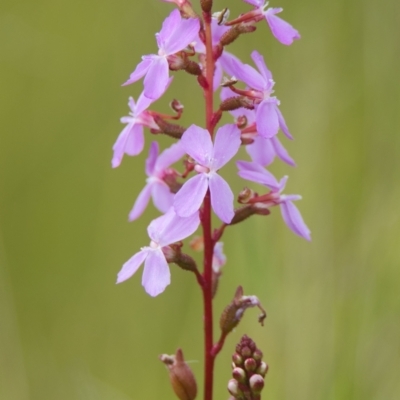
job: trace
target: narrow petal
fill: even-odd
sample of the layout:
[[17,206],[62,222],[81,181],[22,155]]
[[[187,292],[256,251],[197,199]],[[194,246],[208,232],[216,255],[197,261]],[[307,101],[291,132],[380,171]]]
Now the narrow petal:
[[272,137],[278,133],[279,129],[279,123],[278,116],[276,110],[275,103],[271,102],[267,100],[263,100],[259,105],[256,111],[256,116],[257,130],[259,134],[263,137],[268,139]]
[[166,41],[164,50],[165,50],[167,55],[170,55],[182,50],[188,46],[192,42],[193,42],[197,39],[200,27],[199,20],[196,18],[189,18],[187,19],[182,19],[180,23],[175,27],[174,31],[170,37]]
[[304,238],[309,241],[311,240],[310,231],[303,219],[299,211],[295,205],[290,201],[286,201],[280,204],[282,216],[287,226],[296,234]]
[[149,58],[145,58],[144,60],[139,63],[135,69],[131,74],[130,77],[122,86],[125,86],[133,83],[142,78],[147,72],[152,62],[153,61]]
[[166,184],[162,182],[155,182],[152,186],[152,193],[151,195],[155,206],[160,212],[165,213],[172,207],[173,203],[174,195]]
[[130,278],[137,270],[141,265],[146,258],[148,254],[148,252],[147,248],[143,250],[142,250],[137,253],[126,262],[118,274],[116,283],[120,283]]
[[142,92],[137,101],[136,105],[132,111],[134,111],[136,117],[137,116],[138,116],[149,107],[150,104],[154,102],[154,100],[152,99],[147,98],[144,94],[144,92]]
[[159,152],[159,147],[158,142],[153,141],[150,146],[148,157],[146,160],[145,165],[145,169],[147,176],[152,176]]
[[265,64],[264,58],[261,54],[256,51],[253,51],[251,55],[252,58],[259,71],[262,75],[265,81],[271,80],[272,78],[272,74]]
[[159,47],[163,46],[163,45],[167,39],[171,36],[176,28],[176,26],[180,23],[182,19],[179,10],[175,9],[168,15],[163,22],[162,27],[160,31],[156,36]]
[[148,235],[154,242],[159,243],[162,239],[169,226],[176,216],[176,214],[173,208],[169,210],[163,215],[151,221],[147,229]]
[[279,184],[275,177],[267,170],[261,166],[253,162],[239,161],[236,163],[239,170],[238,175],[244,179],[252,181],[266,186],[274,190],[275,190],[280,188]]
[[182,218],[175,214],[174,218],[170,222],[166,229],[161,242],[160,241],[160,246],[165,246],[182,240],[193,234],[197,229],[200,223],[199,214],[200,213],[196,212],[189,217]]
[[254,142],[251,144],[246,146],[246,150],[247,152],[255,163],[265,167],[271,164],[275,157],[275,149],[273,145],[272,141],[275,137],[271,139],[266,139],[258,135],[254,138]]
[[147,184],[142,190],[136,200],[132,209],[129,214],[129,221],[133,221],[140,217],[146,208],[148,204],[151,194],[152,188],[152,184]]
[[174,208],[177,214],[182,217],[188,217],[198,211],[200,208],[208,188],[208,177],[204,174],[199,174],[193,177],[186,182],[174,197]]
[[215,137],[214,148],[214,156],[213,167],[216,171],[219,169],[232,159],[237,153],[241,145],[241,133],[238,127],[234,124],[228,124],[219,128],[217,132]]
[[126,154],[130,155],[131,156],[135,156],[141,153],[144,147],[144,141],[143,126],[138,124],[135,124],[129,133],[127,137],[127,139],[124,150]]
[[283,161],[292,166],[296,166],[295,162],[281,143],[277,137],[276,135],[275,137],[271,138],[270,141],[271,142],[278,157]]
[[112,167],[114,168],[118,167],[121,164],[124,153],[125,146],[129,133],[133,127],[133,123],[131,123],[126,126],[119,135],[114,145],[113,146],[113,150]]
[[142,284],[149,295],[154,297],[158,295],[164,291],[166,287],[170,284],[170,272],[168,264],[160,248],[156,250],[149,251],[148,255],[146,259],[143,273],[142,278]]
[[153,56],[153,61],[148,71],[144,80],[144,95],[148,98],[155,100],[162,96],[166,89],[168,85],[169,81],[169,71],[168,62],[165,57]]
[[181,159],[186,153],[183,147],[179,141],[163,151],[158,158],[155,165],[155,171],[161,172],[168,168],[175,163]]
[[202,165],[206,165],[213,154],[213,145],[210,134],[207,130],[197,126],[193,124],[183,134],[180,142],[184,149],[186,153],[190,155],[195,161]]
[[277,114],[280,128],[285,135],[287,137],[291,140],[293,140],[293,137],[289,131],[283,116],[278,106],[276,104],[275,110]]
[[228,224],[231,222],[234,216],[234,208],[233,204],[234,200],[234,195],[228,184],[221,176],[215,173],[210,176],[209,181],[210,190],[211,198],[211,204],[214,211],[217,216],[224,222]]
[[214,91],[219,90],[223,75],[223,70],[220,62],[217,59],[217,61],[215,64],[215,68],[213,82],[213,87]]
[[268,9],[265,15],[266,19],[275,38],[283,44],[287,45],[291,45],[295,39],[300,39],[300,35],[298,31],[292,27],[289,23],[278,17],[274,14],[281,12],[283,10],[280,8],[272,8]]

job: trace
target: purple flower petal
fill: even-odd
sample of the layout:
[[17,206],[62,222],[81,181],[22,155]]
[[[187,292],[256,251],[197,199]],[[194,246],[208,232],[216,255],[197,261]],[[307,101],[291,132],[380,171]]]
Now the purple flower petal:
[[153,141],[150,146],[148,157],[146,160],[145,165],[145,169],[147,176],[151,176],[153,173],[157,159],[159,152],[159,147],[158,142]]
[[295,162],[289,154],[288,152],[283,146],[277,137],[277,136],[274,137],[270,139],[270,140],[277,155],[281,160],[292,166],[296,166]]
[[289,23],[276,16],[275,14],[282,12],[282,8],[269,8],[265,14],[266,19],[275,38],[283,44],[287,45],[291,45],[295,39],[300,39],[300,35],[298,31],[292,27]]
[[149,69],[151,64],[152,64],[152,60],[149,58],[145,58],[144,60],[139,63],[135,69],[131,74],[130,77],[122,86],[125,86],[133,83],[140,79],[146,74]]
[[176,214],[169,224],[163,236],[163,241],[159,243],[162,247],[182,240],[193,234],[196,231],[200,223],[199,214],[200,213],[196,212],[189,217],[185,218],[180,217]]
[[125,263],[122,268],[118,274],[116,283],[120,283],[130,278],[137,270],[141,265],[146,258],[148,254],[148,251],[149,250],[145,249],[138,252]]
[[148,234],[151,240],[159,244],[163,239],[168,228],[171,223],[176,217],[175,211],[171,208],[168,212],[153,220],[152,220],[147,229]]
[[178,142],[163,151],[158,158],[155,165],[155,171],[160,172],[164,170],[181,159],[185,155],[185,151],[180,142]]
[[265,64],[264,58],[261,54],[256,51],[251,52],[251,56],[254,62],[265,81],[272,80],[272,74]]
[[275,103],[267,100],[263,100],[258,106],[256,112],[256,118],[257,130],[259,134],[263,137],[268,139],[272,137],[278,133],[279,129],[279,122]]
[[311,240],[310,231],[303,219],[299,211],[295,205],[290,201],[285,201],[280,204],[282,216],[287,226],[296,234],[304,238],[309,241]]
[[208,160],[212,157],[213,151],[213,145],[210,134],[207,130],[199,127],[193,124],[183,134],[180,142],[184,149],[187,154],[188,154],[196,161],[200,164],[205,165],[210,161]]
[[132,111],[134,112],[136,116],[139,116],[142,112],[148,108],[150,104],[154,102],[154,100],[146,97],[144,94],[144,92],[142,92],[138,99],[135,107],[133,109],[131,106]]
[[280,188],[279,184],[274,176],[268,171],[260,165],[253,162],[237,161],[237,166],[239,170],[238,175],[244,179],[252,181],[266,186],[272,189],[272,190],[276,190]]
[[188,217],[198,211],[200,208],[208,188],[208,177],[202,173],[189,179],[176,194],[174,198],[174,208],[177,214],[182,217]]
[[246,150],[252,159],[252,161],[260,165],[265,167],[271,164],[274,159],[275,155],[275,150],[272,141],[275,137],[271,139],[266,139],[258,135],[254,138],[254,142],[251,144],[246,146]]
[[144,95],[149,98],[154,100],[159,98],[163,94],[167,87],[169,82],[169,68],[167,58],[158,56],[153,56],[151,65],[148,71],[144,80]]
[[143,273],[142,278],[142,284],[149,295],[154,297],[158,295],[164,291],[166,287],[170,284],[170,272],[168,264],[163,253],[161,249],[154,250],[150,250],[146,259]]
[[233,205],[234,197],[233,193],[228,184],[223,178],[216,173],[215,173],[210,176],[209,180],[209,184],[211,197],[211,204],[214,211],[217,216],[224,222],[228,224],[231,222],[234,216],[234,209]]
[[276,104],[275,110],[278,116],[279,126],[282,131],[285,135],[287,137],[291,140],[293,140],[293,136],[290,133],[287,126],[283,116],[278,106]]
[[199,20],[196,18],[190,18],[186,19],[182,19],[180,23],[175,28],[172,34],[167,40],[164,48],[168,55],[173,54],[187,47],[191,43],[195,41],[198,35],[200,27]]
[[176,28],[176,26],[180,23],[182,19],[179,10],[175,9],[170,13],[170,14],[163,22],[162,27],[159,33],[156,34],[157,43],[160,48],[164,46],[164,44],[170,37],[173,33]]
[[135,124],[129,133],[126,141],[124,150],[127,155],[133,156],[137,155],[141,153],[144,147],[144,141],[143,126],[138,124]]
[[245,2],[252,5],[256,7],[261,7],[264,3],[265,0],[244,0],[244,2]]
[[218,170],[233,158],[237,153],[241,145],[241,134],[239,128],[234,124],[226,124],[218,129],[215,137],[214,148],[214,154],[213,169]]
[[142,215],[149,202],[152,190],[152,184],[147,184],[142,190],[136,200],[132,209],[129,214],[129,221],[133,221]]
[[165,213],[172,207],[173,203],[174,195],[166,184],[162,182],[155,182],[152,186],[152,191],[151,195],[153,200],[153,202],[156,208],[163,213]]

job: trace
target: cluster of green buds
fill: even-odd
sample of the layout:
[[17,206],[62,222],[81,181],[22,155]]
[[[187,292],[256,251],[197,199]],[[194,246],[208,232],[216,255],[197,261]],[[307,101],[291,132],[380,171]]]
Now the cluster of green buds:
[[232,357],[233,362],[232,365],[232,378],[228,383],[228,390],[231,395],[230,400],[261,400],[261,392],[264,386],[264,378],[268,370],[268,365],[262,360],[263,354],[257,347],[253,340],[246,335],[244,335],[241,339],[240,343],[236,346],[236,350]]

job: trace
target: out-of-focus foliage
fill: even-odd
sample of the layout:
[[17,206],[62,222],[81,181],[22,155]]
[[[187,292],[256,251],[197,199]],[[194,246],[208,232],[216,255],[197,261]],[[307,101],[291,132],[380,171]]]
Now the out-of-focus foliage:
[[[0,12],[0,398],[6,400],[174,399],[166,370],[156,357],[183,347],[187,359],[200,361],[191,365],[200,382],[202,373],[201,295],[191,275],[174,267],[172,285],[160,296],[152,300],[140,286],[140,273],[119,287],[114,284],[120,265],[148,241],[145,227],[158,214],[151,206],[137,223],[127,224],[127,215],[144,181],[144,156],[125,159],[118,170],[110,169],[111,147],[122,127],[118,119],[127,113],[127,96],[140,94],[141,84],[120,88],[141,57],[155,50],[154,34],[173,5],[156,0],[99,2],[83,0],[55,1],[2,0]],[[252,48],[262,52],[274,75],[280,106],[296,140],[285,144],[299,165],[295,170],[278,163],[271,168],[278,177],[289,173],[288,193],[302,193],[303,199],[298,205],[314,236],[310,244],[292,234],[283,223],[277,209],[267,218],[256,217],[226,232],[225,247],[228,259],[215,306],[218,314],[230,300],[237,285],[243,284],[246,294],[256,294],[269,311],[264,329],[256,323],[256,312],[251,309],[228,339],[216,367],[216,399],[227,398],[226,383],[230,376],[230,355],[243,333],[249,334],[263,351],[270,367],[263,398],[295,400],[397,400],[400,396],[400,316],[400,216],[399,209],[400,189],[400,46],[400,3],[394,0],[380,4],[371,0],[300,1],[280,0],[270,5],[285,7],[282,16],[299,30],[303,38],[287,48],[276,41],[263,22],[255,34],[243,37],[230,48],[247,61]],[[166,113],[169,99],[177,96],[185,105],[184,123],[202,123],[203,99],[192,77],[179,73],[165,97],[153,107]],[[232,16],[249,8],[243,1],[219,1],[216,7],[231,6]],[[233,167],[223,172],[239,191],[241,185]],[[171,142],[162,138],[163,147]]]

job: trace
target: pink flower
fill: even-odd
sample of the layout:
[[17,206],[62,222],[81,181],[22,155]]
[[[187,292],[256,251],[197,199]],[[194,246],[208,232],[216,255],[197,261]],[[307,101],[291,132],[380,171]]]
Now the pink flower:
[[164,20],[161,31],[156,34],[156,38],[159,50],[157,55],[153,54],[143,56],[142,61],[137,66],[128,79],[123,85],[127,85],[135,82],[145,76],[144,83],[144,93],[148,98],[157,99],[164,93],[165,89],[168,85],[169,77],[169,68],[168,57],[183,50],[192,42],[196,39],[200,27],[198,19],[193,18],[183,19],[180,14],[179,10],[176,9]]
[[288,129],[285,121],[278,107],[280,103],[278,99],[272,95],[275,83],[272,78],[272,75],[265,63],[263,56],[256,51],[253,51],[251,56],[258,69],[258,72],[248,64],[244,64],[238,59],[231,58],[230,63],[230,68],[234,76],[248,85],[250,89],[242,91],[244,95],[253,100],[255,105],[257,130],[259,134],[265,138],[269,139],[277,134],[280,128],[288,138],[293,139]]
[[187,154],[189,154],[196,162],[195,170],[198,172],[198,176],[193,177],[186,182],[175,196],[174,201],[174,207],[178,215],[186,217],[196,212],[200,209],[202,203],[208,189],[210,190],[212,207],[217,216],[226,223],[230,223],[234,215],[234,210],[233,203],[234,197],[228,183],[216,172],[221,168],[236,154],[241,144],[239,129],[233,124],[228,124],[218,129],[215,138],[215,142],[213,145],[210,135],[208,131],[193,124],[186,130],[181,139],[181,143]]
[[129,98],[128,106],[131,108],[130,116],[122,117],[120,122],[128,124],[119,135],[113,147],[114,154],[112,160],[112,167],[115,168],[121,164],[124,153],[133,156],[138,155],[143,150],[144,144],[143,126],[155,129],[159,128],[155,122],[151,114],[146,110],[153,101],[153,100],[146,98],[142,92],[136,104],[132,97]]
[[170,190],[168,186],[163,179],[167,175],[174,172],[169,167],[185,155],[185,152],[179,141],[178,142],[165,150],[159,155],[159,147],[157,142],[152,142],[146,162],[146,175],[147,173],[146,185],[140,193],[129,215],[129,220],[132,221],[138,218],[144,211],[151,197],[157,209],[164,213],[169,210],[173,203],[174,194]]
[[142,279],[142,284],[148,294],[154,297],[163,292],[170,283],[170,273],[168,264],[162,250],[162,248],[174,243],[180,241],[193,234],[197,229],[200,222],[197,212],[187,218],[182,218],[176,215],[172,207],[166,214],[152,221],[147,230],[151,241],[149,246],[143,248],[126,262],[118,274],[117,283],[120,283],[130,278],[144,262],[144,269]]
[[247,3],[252,5],[256,8],[250,13],[255,20],[260,20],[261,18],[265,18],[275,38],[283,44],[287,45],[291,45],[295,39],[300,39],[300,35],[298,31],[292,27],[289,23],[276,16],[276,15],[284,10],[281,8],[267,8],[269,2],[262,0],[243,0]]
[[310,241],[311,240],[310,231],[303,219],[299,211],[292,201],[301,200],[301,195],[285,195],[281,193],[285,188],[288,177],[286,175],[279,183],[271,173],[255,163],[250,163],[243,161],[238,161],[237,164],[239,170],[238,174],[243,178],[266,186],[271,189],[271,192],[258,198],[257,204],[261,207],[269,208],[273,206],[280,205],[281,213],[286,225],[296,234]]

